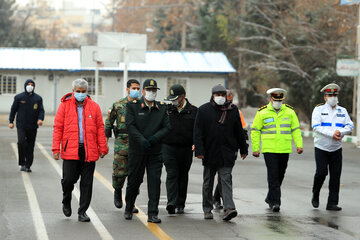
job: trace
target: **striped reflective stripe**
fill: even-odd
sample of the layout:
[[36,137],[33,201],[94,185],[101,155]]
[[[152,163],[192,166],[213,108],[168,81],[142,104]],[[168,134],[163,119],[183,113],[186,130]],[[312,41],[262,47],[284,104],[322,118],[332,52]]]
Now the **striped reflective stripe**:
[[290,131],[292,132],[296,130],[301,128],[299,127],[295,128]]
[[291,134],[291,131],[282,131],[279,133],[284,134]]
[[321,126],[332,126],[332,124],[327,122],[323,122],[322,121]]
[[276,134],[276,131],[261,131],[262,134]]
[[338,127],[342,127],[342,129],[345,125],[341,123],[335,123],[335,126]]
[[276,127],[275,123],[274,125],[271,125],[263,126],[263,129],[276,128]]
[[250,130],[259,131],[261,130],[255,129],[257,128],[253,128]]
[[347,125],[351,127],[352,128],[354,128],[353,125],[349,124],[344,125],[347,126]]
[[317,124],[312,127],[313,128],[314,128],[321,125],[322,124]]
[[291,127],[291,124],[280,124],[280,127]]

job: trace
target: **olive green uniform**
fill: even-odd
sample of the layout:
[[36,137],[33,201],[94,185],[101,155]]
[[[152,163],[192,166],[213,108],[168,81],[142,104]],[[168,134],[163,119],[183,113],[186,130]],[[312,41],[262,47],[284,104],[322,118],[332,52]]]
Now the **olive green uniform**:
[[126,212],[132,212],[139,188],[143,181],[143,177],[146,169],[147,174],[148,196],[148,216],[150,217],[158,215],[158,207],[160,195],[160,180],[163,163],[161,156],[161,140],[167,135],[170,130],[170,125],[168,116],[166,113],[167,108],[165,104],[154,101],[153,106],[149,108],[145,103],[143,98],[132,101],[127,104],[126,118],[125,118],[129,136],[129,171],[128,182],[126,190]]
[[[125,121],[126,105],[128,101],[127,96],[126,98],[121,99],[113,104],[109,111],[108,117],[105,122],[105,129],[106,137],[111,137],[112,133],[112,129],[114,129],[115,140],[114,143],[114,154],[112,182],[113,188],[120,191],[123,187],[126,178],[128,174],[128,136]],[[114,126],[115,120],[116,122],[116,126]]]

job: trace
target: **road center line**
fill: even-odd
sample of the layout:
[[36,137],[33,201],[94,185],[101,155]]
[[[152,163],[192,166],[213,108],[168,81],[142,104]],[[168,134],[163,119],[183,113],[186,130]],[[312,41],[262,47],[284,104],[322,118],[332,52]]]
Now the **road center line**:
[[[22,172],[21,171],[24,184],[28,199],[32,216],[37,237],[37,239],[42,240],[49,240],[44,221],[42,217],[40,208],[37,199],[31,180],[28,173]],[[17,159],[18,159],[18,153],[17,144],[15,143],[11,143],[11,145],[15,154]]]
[[[101,239],[108,240],[113,240],[113,237],[105,227],[97,215],[91,207],[87,210],[87,213],[91,219],[91,222],[99,234],[101,238]],[[41,143],[37,143],[37,145],[40,150],[44,156],[48,159],[51,164],[55,169],[60,176],[61,178],[62,174],[62,170],[61,168],[47,151]],[[80,192],[76,186],[75,185],[73,192],[78,201],[79,201],[80,196]]]
[[[136,206],[139,210],[139,214],[134,214],[153,234],[158,238],[162,240],[172,240],[172,238],[168,235],[160,228],[158,224],[152,223],[148,223],[147,220],[147,215],[137,206]],[[114,191],[112,185],[105,177],[95,170],[94,174],[95,178],[103,184],[109,191],[113,193]],[[37,145],[43,154],[49,159],[52,164],[56,166],[59,170],[58,171],[61,176],[61,171],[60,167],[56,164],[54,159],[50,156],[42,144],[38,143],[37,144]],[[123,201],[125,202],[124,195],[123,197]]]

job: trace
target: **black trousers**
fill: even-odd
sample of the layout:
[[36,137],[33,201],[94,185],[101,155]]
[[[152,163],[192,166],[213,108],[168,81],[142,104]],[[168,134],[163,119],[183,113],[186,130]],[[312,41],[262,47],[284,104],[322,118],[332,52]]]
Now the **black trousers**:
[[24,167],[29,168],[32,166],[33,160],[34,147],[37,133],[37,129],[33,129],[29,130],[21,129],[17,128],[18,142],[18,147],[19,165],[22,166],[26,166]]
[[184,208],[186,200],[187,195],[188,181],[188,174],[192,163],[192,159],[193,153],[191,147],[179,147],[163,144],[162,149],[164,164],[166,168],[167,175],[166,182],[168,205],[172,205],[178,208]]
[[289,153],[264,153],[264,156],[267,169],[268,192],[267,197],[266,197],[269,202],[274,205],[277,204],[281,205],[281,185],[283,181],[286,170],[289,157]]
[[79,205],[78,214],[82,214],[86,212],[90,204],[92,195],[93,177],[94,172],[95,168],[95,162],[85,162],[85,151],[82,145],[79,149],[79,160],[63,160],[63,177],[61,181],[63,192],[63,199],[62,204],[71,204],[72,192],[74,188],[74,185],[81,176],[80,185],[80,200]]
[[128,212],[132,212],[141,184],[145,173],[145,168],[147,174],[148,202],[148,216],[150,217],[158,215],[158,207],[160,196],[161,172],[163,164],[161,154],[150,154],[146,155],[140,154],[133,154],[129,152],[129,158],[128,160],[129,164],[128,181],[126,191],[126,206],[125,210]]
[[342,150],[341,148],[333,152],[330,152],[315,148],[316,172],[314,178],[313,192],[315,195],[319,195],[322,186],[329,171],[330,172],[329,187],[328,205],[338,205],[339,196],[340,180],[342,168]]

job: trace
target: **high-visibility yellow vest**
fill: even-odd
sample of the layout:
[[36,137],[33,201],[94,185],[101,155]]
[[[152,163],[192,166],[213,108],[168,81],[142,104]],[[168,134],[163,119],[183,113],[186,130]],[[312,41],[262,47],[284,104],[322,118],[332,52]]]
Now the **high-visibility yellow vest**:
[[253,152],[260,151],[260,135],[261,137],[261,153],[292,153],[292,139],[293,137],[296,147],[303,148],[303,142],[299,122],[296,114],[292,107],[286,104],[283,104],[278,113],[273,109],[271,102],[269,104],[264,106],[259,109],[257,113],[253,122],[251,133],[251,139]]

